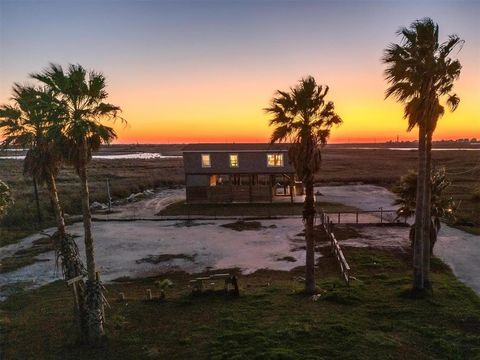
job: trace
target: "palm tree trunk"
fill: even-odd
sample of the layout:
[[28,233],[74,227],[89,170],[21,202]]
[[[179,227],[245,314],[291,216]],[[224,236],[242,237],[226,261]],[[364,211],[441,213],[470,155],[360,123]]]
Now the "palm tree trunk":
[[306,180],[306,194],[303,215],[305,222],[306,253],[306,265],[305,288],[305,292],[308,294],[314,294],[316,289],[315,280],[315,244],[313,231],[315,214],[314,195],[313,179]]
[[56,235],[56,239],[55,247],[62,262],[62,266],[64,275],[67,280],[83,274],[83,266],[80,259],[79,260],[78,250],[74,242],[73,238],[66,233],[64,215],[58,196],[55,179],[52,173],[50,174],[46,181],[48,190],[56,221],[58,231]]
[[96,270],[95,264],[94,253],[92,230],[91,214],[89,202],[90,202],[89,197],[88,181],[86,167],[82,166],[79,173],[81,184],[82,209],[84,230],[86,258],[87,271],[88,279],[92,281],[96,280],[95,274]]
[[432,221],[431,216],[431,157],[432,137],[432,133],[429,128],[426,135],[425,156],[425,185],[423,197],[424,207],[424,215],[423,252],[423,272],[424,286],[427,288],[431,288],[429,275],[430,271],[431,243],[431,225]]
[[413,249],[413,290],[423,290],[424,286],[423,271],[423,261],[424,213],[424,205],[423,201],[424,199],[425,173],[425,148],[426,144],[425,137],[425,127],[420,124],[419,129],[418,166],[417,186],[416,199],[415,222],[415,237]]
[[87,275],[88,279],[86,283],[85,296],[87,316],[88,332],[87,337],[90,342],[94,344],[98,343],[104,334],[102,309],[103,301],[102,287],[96,276],[92,230],[88,183],[86,164],[86,147],[84,146],[83,156],[84,156],[78,169],[78,173],[80,178],[81,186],[82,207],[84,231],[85,250],[86,254]]
[[[84,274],[84,268],[78,252],[78,248],[72,236],[66,233],[64,215],[59,199],[54,176],[50,174],[46,181],[49,192],[50,198],[55,216],[58,231],[55,241],[55,248],[58,255],[61,260],[63,272],[65,279],[68,280]],[[75,308],[76,317],[78,318],[81,334],[86,334],[88,330],[86,322],[84,285],[82,281],[77,283],[77,292],[78,310]]]
[[65,223],[63,213],[60,202],[58,197],[58,193],[55,180],[53,174],[50,174],[46,181],[53,210],[55,216],[58,233],[62,236],[66,236]]

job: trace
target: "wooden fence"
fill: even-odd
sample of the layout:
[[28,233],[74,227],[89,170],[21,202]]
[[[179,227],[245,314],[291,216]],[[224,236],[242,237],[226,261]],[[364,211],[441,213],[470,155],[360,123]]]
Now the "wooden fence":
[[333,232],[333,223],[325,212],[321,211],[319,215],[321,222],[321,224],[331,244],[332,253],[334,254],[340,266],[341,272],[344,279],[348,286],[350,282],[350,267],[347,262],[338,242]]

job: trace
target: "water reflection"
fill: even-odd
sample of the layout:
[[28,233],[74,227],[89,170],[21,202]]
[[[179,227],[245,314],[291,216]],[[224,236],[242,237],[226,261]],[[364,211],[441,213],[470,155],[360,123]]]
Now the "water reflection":
[[[147,153],[144,152],[140,153],[131,153],[123,154],[101,155],[94,155],[92,159],[108,159],[112,160],[117,159],[173,159],[182,158],[182,156],[176,155],[163,155],[160,153]],[[0,160],[3,159],[24,160],[25,156],[26,155],[5,156],[0,156]]]

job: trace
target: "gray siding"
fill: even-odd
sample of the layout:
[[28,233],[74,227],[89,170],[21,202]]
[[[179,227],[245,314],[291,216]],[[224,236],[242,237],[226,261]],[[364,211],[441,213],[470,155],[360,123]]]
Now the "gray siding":
[[[293,167],[288,160],[288,153],[285,151],[274,151],[250,152],[241,151],[221,152],[210,152],[206,151],[192,152],[183,152],[185,173],[189,174],[271,174],[294,173]],[[284,167],[267,167],[267,155],[272,153],[282,153],[284,158]],[[238,168],[231,168],[229,162],[229,154],[238,154],[239,164]],[[203,168],[201,162],[201,154],[210,154],[211,167],[207,168]]]
[[208,175],[197,175],[187,174],[186,177],[186,186],[210,186],[209,182],[210,176]]

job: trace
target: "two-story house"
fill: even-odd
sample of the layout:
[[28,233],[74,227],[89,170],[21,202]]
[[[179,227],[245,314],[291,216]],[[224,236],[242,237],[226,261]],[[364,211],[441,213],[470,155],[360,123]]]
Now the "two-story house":
[[228,144],[213,143],[215,144],[189,144],[183,150],[187,203],[218,203],[241,202],[272,202],[276,197],[289,196],[293,203],[293,196],[303,194],[303,187],[301,182],[295,181],[295,172],[288,159],[288,152],[289,144],[236,143]]

